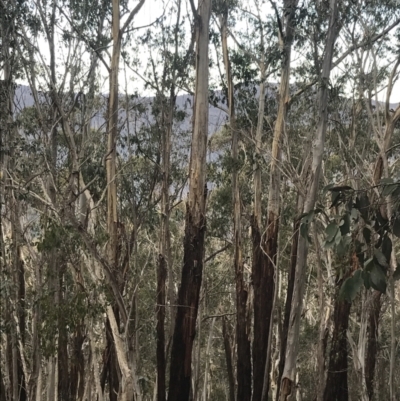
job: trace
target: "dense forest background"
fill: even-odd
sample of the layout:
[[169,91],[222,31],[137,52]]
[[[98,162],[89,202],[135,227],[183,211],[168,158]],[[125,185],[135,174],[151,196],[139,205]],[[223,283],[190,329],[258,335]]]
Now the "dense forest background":
[[108,401],[219,401],[299,401],[400,400],[400,106],[400,5],[398,0],[198,0],[36,0],[1,0],[0,108],[1,166],[0,401]]

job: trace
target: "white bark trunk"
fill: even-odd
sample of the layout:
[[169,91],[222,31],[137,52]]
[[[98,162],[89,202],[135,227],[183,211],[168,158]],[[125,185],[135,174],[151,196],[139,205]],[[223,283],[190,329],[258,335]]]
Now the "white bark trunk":
[[[313,144],[313,156],[310,176],[307,187],[309,190],[306,196],[304,208],[304,212],[307,213],[313,210],[316,202],[322,162],[327,126],[328,113],[327,106],[329,81],[334,47],[339,32],[338,23],[338,0],[330,0],[330,18],[322,70],[320,86],[318,96],[319,114],[319,118],[316,135]],[[300,321],[303,304],[303,298],[305,282],[305,272],[308,250],[307,240],[300,235],[299,240],[298,255],[296,269],[296,275],[290,317],[287,347],[285,358],[285,366],[283,374],[283,380],[287,379],[294,384],[296,377],[296,362],[298,354]],[[286,398],[283,392],[284,388],[281,386],[281,394]]]

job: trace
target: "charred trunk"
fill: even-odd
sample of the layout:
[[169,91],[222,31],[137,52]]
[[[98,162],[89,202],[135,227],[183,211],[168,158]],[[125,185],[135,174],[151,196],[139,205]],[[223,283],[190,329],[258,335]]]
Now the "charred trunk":
[[[254,302],[254,337],[252,349],[253,353],[253,401],[261,399],[267,351],[267,347],[270,322],[273,298],[274,278],[274,268],[268,261],[263,249],[261,248],[263,239],[257,222],[253,218],[252,227],[253,253],[253,272]],[[272,241],[266,245],[270,247],[269,251],[273,252],[274,246],[276,255],[276,244]],[[273,223],[274,229],[276,225]]]
[[157,364],[157,401],[165,401],[166,397],[165,390],[165,383],[166,359],[165,354],[165,329],[164,325],[165,319],[165,300],[166,296],[165,292],[166,288],[165,284],[167,272],[166,263],[164,256],[160,254],[159,259],[157,277],[157,324],[156,328],[157,336],[156,352]]
[[348,401],[348,358],[347,337],[347,333],[351,304],[344,300],[336,300],[334,309],[333,324],[334,325],[331,343],[329,362],[327,380],[324,395],[324,401]]
[[209,33],[209,22],[211,11],[211,0],[199,1],[198,11],[194,10],[196,37],[196,80],[194,106],[194,112],[189,175],[189,191],[186,212],[184,246],[184,256],[181,280],[178,295],[177,309],[171,354],[169,391],[168,396],[168,401],[187,401],[190,395],[191,378],[192,351],[195,333],[202,279],[206,222],[205,218],[207,189],[206,184],[206,158],[208,127],[208,95],[209,59],[208,55]]
[[199,299],[202,277],[204,245],[205,227],[205,220],[204,215],[197,225],[188,207],[186,218],[186,224],[184,250],[184,261],[181,284],[178,294],[178,303],[171,356],[170,383],[168,397],[168,401],[180,400],[184,401],[189,399],[191,380],[191,369],[192,351],[195,334],[196,322],[199,303]]

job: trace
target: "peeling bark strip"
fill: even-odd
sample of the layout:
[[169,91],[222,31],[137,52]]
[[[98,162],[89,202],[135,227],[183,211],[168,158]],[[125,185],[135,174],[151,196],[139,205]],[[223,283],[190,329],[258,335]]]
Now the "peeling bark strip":
[[185,235],[184,242],[184,259],[181,282],[178,294],[178,303],[171,355],[169,392],[168,401],[184,401],[189,400],[190,393],[192,352],[199,302],[203,265],[205,230],[206,226],[205,213],[207,191],[206,186],[206,158],[208,127],[208,93],[209,59],[208,53],[209,39],[209,22],[211,10],[211,0],[201,0],[197,11],[193,10],[196,29],[196,79],[193,128],[190,163],[188,203],[186,209]]

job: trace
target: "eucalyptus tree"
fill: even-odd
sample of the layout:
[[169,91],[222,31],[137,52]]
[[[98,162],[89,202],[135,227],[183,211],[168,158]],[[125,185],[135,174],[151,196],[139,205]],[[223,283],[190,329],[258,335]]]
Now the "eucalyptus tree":
[[[318,91],[319,118],[317,130],[313,144],[313,156],[311,170],[307,186],[309,189],[306,195],[304,206],[304,213],[310,213],[314,208],[318,190],[327,123],[328,112],[327,107],[328,86],[331,69],[334,47],[339,32],[338,5],[336,0],[332,0],[330,3],[329,27],[327,32],[324,58],[321,72],[319,92]],[[297,339],[299,334],[300,316],[302,306],[304,286],[304,268],[306,263],[308,246],[306,238],[299,236],[298,255],[296,269],[296,277],[291,308],[285,363],[279,397],[281,401],[286,401],[294,389],[294,384],[296,376],[296,363],[298,348],[298,343]]]
[[193,122],[193,127],[189,173],[189,191],[186,212],[184,247],[184,258],[182,272],[182,277],[177,299],[177,309],[171,353],[170,376],[168,395],[168,400],[188,400],[190,395],[192,350],[195,331],[203,269],[206,203],[207,190],[206,177],[206,156],[208,129],[208,93],[209,59],[208,51],[209,37],[209,23],[211,11],[211,0],[206,0],[199,3],[197,10],[192,1],[191,4],[195,26],[196,50],[196,77]]
[[[0,234],[1,250],[1,273],[5,281],[1,296],[1,302],[4,308],[5,316],[2,316],[2,324],[5,328],[5,348],[3,352],[6,356],[5,366],[10,386],[7,393],[4,383],[5,377],[1,376],[1,385],[4,398],[9,397],[16,400],[26,400],[28,395],[27,386],[28,374],[25,362],[26,330],[25,289],[25,268],[22,254],[23,238],[20,218],[21,212],[21,203],[13,186],[13,181],[11,173],[16,168],[18,155],[14,148],[18,141],[18,133],[16,128],[14,100],[15,92],[15,80],[19,72],[17,53],[12,43],[12,38],[16,28],[16,21],[19,9],[17,5],[2,3],[0,7],[1,16],[0,25],[2,44],[1,61],[3,78],[0,82],[0,95],[1,109],[0,118],[2,127],[0,149],[1,193],[1,230]],[[11,238],[8,244],[7,237]]]
[[251,383],[251,355],[249,326],[247,309],[248,295],[248,289],[244,279],[244,269],[242,237],[242,213],[241,200],[238,171],[239,167],[238,155],[239,141],[239,128],[236,123],[235,102],[235,91],[228,45],[228,19],[230,10],[234,3],[221,1],[214,4],[214,12],[218,18],[221,40],[227,92],[227,102],[229,110],[229,125],[232,142],[231,148],[232,166],[232,184],[233,230],[234,252],[234,266],[236,290],[236,350],[237,354],[236,359],[236,375],[237,389],[236,398],[245,401],[251,399],[252,386]]

